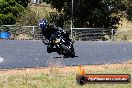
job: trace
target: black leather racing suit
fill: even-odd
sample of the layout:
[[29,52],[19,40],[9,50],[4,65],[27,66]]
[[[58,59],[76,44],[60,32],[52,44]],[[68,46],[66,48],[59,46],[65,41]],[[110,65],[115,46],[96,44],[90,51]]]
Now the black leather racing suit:
[[[69,34],[60,28],[55,26],[56,25],[48,25],[46,29],[43,31],[42,29],[42,34],[44,37],[50,41],[52,34],[57,33],[55,32],[60,31],[61,35],[63,35],[63,37],[64,37],[69,41],[71,41],[69,37]],[[47,48],[47,52],[49,53],[54,52],[58,52],[58,53],[60,52],[56,50],[58,49],[54,48],[53,49],[54,45],[52,42],[49,42]]]

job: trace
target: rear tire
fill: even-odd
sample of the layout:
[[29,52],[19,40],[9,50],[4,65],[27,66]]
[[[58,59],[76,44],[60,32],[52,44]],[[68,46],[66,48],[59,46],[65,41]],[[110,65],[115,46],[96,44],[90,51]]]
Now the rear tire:
[[50,53],[51,53],[51,48],[47,47],[47,52]]
[[52,45],[48,45],[47,47],[47,51],[48,53],[52,53],[53,49],[51,46]]
[[56,49],[56,51],[60,56],[62,54],[60,50],[58,49]]
[[71,51],[73,50],[71,50],[66,46],[63,44],[61,45],[63,52],[63,54],[64,56],[75,57],[75,53],[73,52]]

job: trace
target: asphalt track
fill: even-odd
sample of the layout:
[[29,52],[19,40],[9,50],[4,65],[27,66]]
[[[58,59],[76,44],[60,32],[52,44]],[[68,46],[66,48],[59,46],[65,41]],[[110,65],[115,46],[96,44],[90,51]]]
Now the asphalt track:
[[84,65],[101,64],[120,63],[126,61],[132,60],[132,43],[130,42],[94,42],[84,41],[86,42],[80,41],[74,43],[74,44],[76,55],[79,57],[71,58],[64,58],[56,53],[52,53],[50,54],[46,52],[46,45],[44,45],[41,41],[37,41],[29,40],[31,41],[25,40],[0,40],[0,68],[15,68],[34,67],[43,67],[51,65],[58,65],[67,66]]

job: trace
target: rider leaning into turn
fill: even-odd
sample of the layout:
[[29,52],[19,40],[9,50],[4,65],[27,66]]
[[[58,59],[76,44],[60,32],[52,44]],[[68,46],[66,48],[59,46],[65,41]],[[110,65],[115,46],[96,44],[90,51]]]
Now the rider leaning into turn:
[[[41,28],[42,34],[44,37],[50,41],[51,38],[52,34],[56,33],[57,32],[61,32],[61,36],[62,34],[66,39],[71,40],[69,38],[69,34],[60,28],[55,26],[56,25],[49,25],[48,21],[44,19],[43,19],[39,21],[39,27]],[[54,47],[54,44],[51,42],[49,42],[48,46],[47,47],[47,52],[49,53],[53,52],[57,52],[57,49],[52,47]]]

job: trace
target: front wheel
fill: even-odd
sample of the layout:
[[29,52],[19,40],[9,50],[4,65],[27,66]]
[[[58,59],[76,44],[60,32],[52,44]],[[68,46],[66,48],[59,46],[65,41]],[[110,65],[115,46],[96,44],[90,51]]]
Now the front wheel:
[[49,43],[49,40],[47,39],[43,36],[42,37],[42,42],[46,45],[50,44]]

